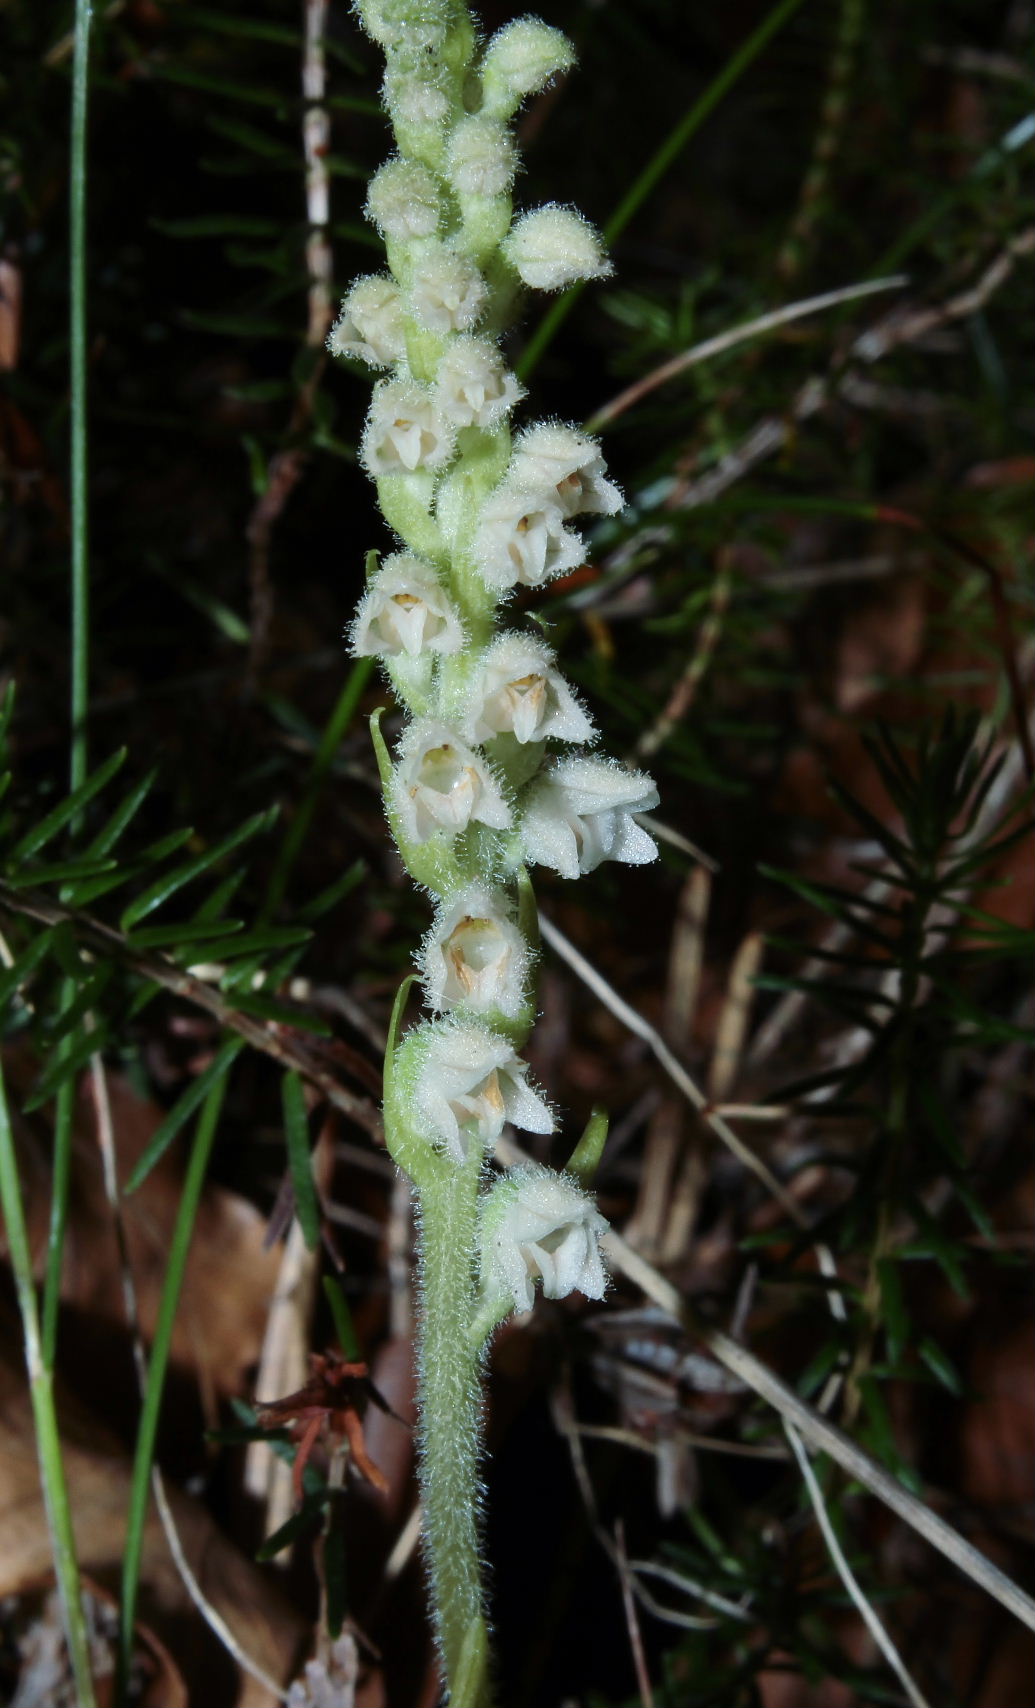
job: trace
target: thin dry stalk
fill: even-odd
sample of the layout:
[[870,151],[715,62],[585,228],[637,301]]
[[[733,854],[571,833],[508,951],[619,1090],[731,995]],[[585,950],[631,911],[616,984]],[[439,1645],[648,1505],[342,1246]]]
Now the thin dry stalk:
[[[689,1039],[697,1004],[704,953],[704,934],[710,902],[711,876],[705,868],[696,866],[682,888],[675,912],[663,1018],[663,1036],[674,1049],[682,1049]],[[627,1237],[641,1248],[652,1253],[660,1250],[670,1208],[672,1187],[684,1139],[685,1113],[682,1100],[670,1096],[664,1099],[651,1120],[646,1141],[637,1205],[627,1228]]]
[[969,1542],[901,1484],[846,1435],[798,1397],[775,1373],[745,1348],[720,1331],[695,1321],[679,1291],[613,1231],[605,1236],[604,1247],[608,1261],[689,1333],[702,1340],[716,1359],[791,1423],[814,1449],[825,1452],[951,1562],[1030,1629],[1035,1630],[1035,1602]]
[[799,1466],[818,1523],[833,1564],[847,1591],[880,1651],[902,1686],[913,1708],[929,1708],[929,1704],[910,1676],[897,1649],[871,1604],[865,1596],[846,1559],[830,1519],[822,1492],[810,1464],[806,1450],[796,1429],[784,1417],[783,1428]]

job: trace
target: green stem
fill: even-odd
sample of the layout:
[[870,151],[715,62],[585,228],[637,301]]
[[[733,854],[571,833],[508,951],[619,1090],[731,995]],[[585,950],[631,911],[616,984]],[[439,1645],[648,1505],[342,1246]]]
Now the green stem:
[[[729,60],[667,137],[634,182],[603,229],[605,245],[610,247],[636,214],[655,186],[718,104],[746,71],[772,38],[803,4],[805,0],[781,0]],[[518,376],[525,378],[538,363],[585,287],[580,283],[568,289],[551,305],[528,342],[517,365]]]
[[480,1356],[469,1335],[475,1312],[475,1263],[480,1157],[475,1153],[463,1167],[425,1182],[419,1191],[422,1306],[418,1360],[421,1421],[421,1477],[424,1529],[437,1641],[451,1708],[488,1708],[489,1696],[484,1599],[480,1568],[478,1522],[482,1411]]
[[[47,1368],[53,1368],[55,1362],[64,1247],[68,1213],[71,1170],[73,1118],[78,1077],[74,1074],[59,1087],[55,1101],[50,1216],[42,1301],[42,1334],[43,1358]],[[64,1000],[67,1007],[75,995],[75,984],[68,980],[64,986]]]
[[12,1132],[3,1079],[0,1072],[0,1200],[5,1224],[10,1264],[13,1270],[21,1315],[43,1497],[54,1556],[55,1575],[79,1708],[94,1708],[95,1699],[90,1661],[89,1638],[83,1611],[75,1541],[62,1458],[51,1367],[46,1359],[41,1337],[31,1259]]
[[91,0],[76,0],[70,147],[70,447],[72,646],[71,673],[71,789],[79,787],[87,776],[87,729],[89,657],[89,602],[86,403],[87,389],[86,263],[87,119],[89,44],[91,17]]
[[159,1417],[174,1327],[192,1234],[227,1084],[225,1073],[213,1086],[203,1104],[188,1165],[170,1248],[149,1365],[134,1459],[124,1549],[118,1685],[115,1698],[124,1703],[133,1649],[134,1626],[142,1558],[144,1533]]

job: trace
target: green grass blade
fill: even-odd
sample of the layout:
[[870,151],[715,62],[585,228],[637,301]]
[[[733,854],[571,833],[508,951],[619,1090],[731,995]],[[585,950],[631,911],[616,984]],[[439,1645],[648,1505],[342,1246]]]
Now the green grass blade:
[[121,928],[126,931],[160,906],[181,888],[203,874],[228,854],[269,826],[275,814],[276,808],[256,814],[201,855],[168,873],[163,874],[125,909],[121,918]]
[[136,1191],[190,1117],[211,1092],[225,1083],[226,1076],[236,1057],[244,1047],[244,1040],[233,1038],[225,1042],[211,1063],[184,1092],[159,1126],[131,1173],[124,1189],[126,1196]]
[[157,768],[151,770],[133,787],[84,851],[85,856],[100,858],[107,856],[114,847],[146,798],[157,776]]
[[303,1083],[297,1072],[289,1071],[282,1076],[281,1091],[286,1143],[297,1218],[309,1251],[318,1249],[321,1230],[321,1212],[316,1186],[313,1179],[307,1115]]
[[107,760],[89,777],[76,781],[71,793],[24,836],[11,851],[8,862],[12,866],[38,852],[67,825],[78,818],[86,804],[104,787],[126,759],[126,749],[121,749]]
[[[117,1699],[124,1700],[133,1652],[134,1627],[142,1559],[144,1532],[159,1416],[173,1333],[191,1239],[227,1086],[228,1072],[233,1059],[227,1045],[217,1059],[222,1067],[218,1077],[209,1080],[182,1188],[180,1203],[171,1241],[146,1382],[135,1453],[127,1517],[122,1585],[120,1640]],[[235,1042],[234,1055],[241,1046]]]
[[53,1392],[52,1365],[46,1361],[41,1338],[31,1259],[12,1130],[3,1079],[0,1071],[0,1195],[11,1267],[14,1275],[22,1321],[41,1481],[54,1555],[55,1572],[78,1704],[83,1708],[95,1708],[88,1633],[82,1607],[79,1572]]

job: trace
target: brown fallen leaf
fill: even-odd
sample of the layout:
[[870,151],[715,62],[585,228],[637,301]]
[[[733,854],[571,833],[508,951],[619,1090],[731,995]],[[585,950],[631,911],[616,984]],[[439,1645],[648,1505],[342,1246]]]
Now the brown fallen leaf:
[[[168,1493],[183,1552],[204,1594],[235,1635],[242,1649],[273,1679],[289,1679],[309,1630],[260,1570],[225,1538],[201,1504],[170,1486]],[[5,1540],[0,1556],[0,1595],[18,1594],[40,1581],[52,1566],[51,1546],[40,1487],[31,1412],[22,1362],[20,1333],[12,1314],[0,1315],[0,1532]],[[70,1492],[78,1556],[84,1570],[113,1595],[119,1592],[131,1463],[100,1420],[71,1395],[58,1396],[65,1470]],[[140,1603],[141,1619],[173,1653],[195,1702],[220,1701],[238,1708],[271,1708],[276,1698],[252,1677],[238,1673],[193,1607],[170,1551],[158,1516],[152,1506],[145,1527]]]
[[[237,1394],[243,1390],[245,1373],[257,1360],[279,1261],[277,1252],[263,1249],[265,1220],[247,1200],[210,1182],[203,1190],[172,1340],[172,1360],[196,1375],[203,1396]],[[88,1319],[120,1331],[126,1328],[125,1303],[113,1222],[104,1186],[92,1079],[88,1073],[80,1082],[73,1139],[73,1179],[62,1275],[62,1298]],[[136,1193],[122,1200],[122,1211],[142,1333],[149,1342],[155,1326],[183,1177],[183,1150],[175,1145],[164,1155]],[[160,1106],[137,1095],[124,1075],[107,1070],[105,1080],[119,1180],[126,1180],[164,1116]],[[49,1214],[49,1174],[50,1136],[41,1118],[15,1122],[30,1238],[38,1273],[43,1271]],[[14,1053],[5,1058],[5,1072],[15,1096],[31,1082],[36,1064]]]

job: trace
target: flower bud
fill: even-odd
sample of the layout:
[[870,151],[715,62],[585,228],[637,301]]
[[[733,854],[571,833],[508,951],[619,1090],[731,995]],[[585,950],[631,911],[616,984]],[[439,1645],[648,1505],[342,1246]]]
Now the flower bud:
[[436,181],[432,173],[416,161],[398,158],[388,161],[378,170],[370,182],[365,208],[368,217],[388,241],[405,242],[433,235],[437,231],[440,214],[440,199]]
[[457,9],[454,0],[354,0],[355,9],[366,32],[386,50],[404,48],[410,51],[435,49],[441,46]]
[[513,1169],[497,1181],[483,1202],[480,1234],[482,1289],[488,1301],[512,1300],[515,1310],[528,1313],[534,1305],[534,1282],[539,1279],[546,1297],[561,1298],[576,1290],[591,1299],[603,1298],[607,1282],[599,1242],[609,1225],[591,1198],[569,1177],[533,1163]]
[[436,379],[435,395],[440,411],[458,428],[473,426],[490,430],[499,424],[525,393],[512,372],[505,369],[502,355],[497,345],[489,337],[461,336],[448,344],[439,362]]
[[449,725],[433,720],[420,719],[409,724],[399,744],[399,760],[393,778],[392,801],[405,837],[417,845],[428,841],[437,831],[453,837],[475,820],[497,830],[509,828],[513,817],[486,759],[472,751]]
[[502,245],[504,256],[525,284],[533,288],[549,291],[561,290],[578,281],[606,277],[613,270],[604,252],[599,234],[578,212],[555,204],[548,204],[524,215],[514,223]]
[[405,66],[391,66],[386,74],[384,85],[384,98],[396,131],[433,131],[445,125],[450,112],[450,100],[441,80],[428,69]]
[[563,877],[574,878],[594,870],[605,858],[631,864],[645,864],[657,857],[657,848],[651,837],[634,821],[633,813],[643,813],[658,805],[658,794],[652,780],[645,774],[632,772],[606,759],[565,757],[556,759],[531,783],[524,798],[520,832],[526,862],[546,865]]
[[620,488],[604,478],[606,463],[595,441],[574,429],[559,424],[546,423],[533,426],[520,435],[507,478],[517,485],[547,490],[566,519],[581,513],[613,515],[623,508],[624,500]]
[[499,31],[489,42],[482,63],[483,111],[499,118],[510,118],[525,97],[542,89],[557,75],[571,68],[575,60],[574,49],[562,33],[533,17],[515,19]]
[[516,169],[516,153],[514,144],[506,126],[494,119],[479,114],[462,119],[452,131],[447,148],[447,171],[451,185],[458,195],[490,198],[504,194],[512,185]]
[[555,655],[546,644],[516,632],[502,636],[485,651],[472,686],[463,726],[464,733],[478,743],[504,733],[512,734],[519,743],[539,742],[550,738],[571,742],[584,742],[593,738],[593,726],[555,665]]
[[437,1012],[462,1007],[476,1013],[498,1012],[510,1020],[518,1017],[526,1000],[528,949],[502,894],[476,882],[452,893],[440,907],[421,948],[420,963],[427,1002]]
[[564,527],[561,511],[549,498],[504,482],[484,501],[471,551],[488,587],[501,592],[519,583],[536,587],[579,566],[585,559],[582,539]]
[[387,275],[367,275],[356,280],[342,302],[340,318],[332,328],[327,340],[328,348],[333,354],[362,360],[375,367],[387,367],[405,358],[406,352],[402,299],[395,281]]
[[415,1104],[427,1132],[461,1166],[472,1143],[483,1155],[496,1143],[507,1121],[529,1132],[550,1133],[554,1126],[553,1116],[543,1099],[526,1084],[528,1068],[505,1039],[480,1025],[442,1022],[418,1027],[412,1047],[421,1058],[415,1084]]
[[441,244],[436,244],[421,255],[413,271],[409,301],[412,316],[426,330],[443,335],[472,328],[479,318],[486,299],[487,287],[479,270],[469,258]]
[[375,388],[360,445],[360,459],[367,472],[375,479],[382,475],[403,474],[419,469],[442,468],[452,457],[454,446],[453,429],[438,407],[430,390],[410,380],[383,380]]
[[406,552],[391,555],[372,579],[358,609],[350,634],[353,657],[375,656],[386,660],[403,654],[412,658],[426,652],[454,654],[462,648],[465,638],[458,614],[431,565]]

